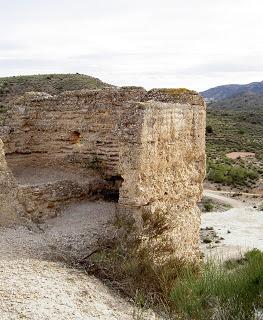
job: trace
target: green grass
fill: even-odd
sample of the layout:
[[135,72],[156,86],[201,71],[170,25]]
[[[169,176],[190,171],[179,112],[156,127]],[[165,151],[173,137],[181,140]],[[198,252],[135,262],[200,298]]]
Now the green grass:
[[201,274],[198,275],[190,270],[184,270],[175,283],[171,293],[171,302],[179,314],[181,319],[215,319],[234,319],[238,320],[247,319],[254,319],[254,310],[258,307],[262,307],[263,303],[263,253],[257,250],[253,250],[245,254],[245,258],[242,263],[231,264],[219,265],[213,262],[206,263]]

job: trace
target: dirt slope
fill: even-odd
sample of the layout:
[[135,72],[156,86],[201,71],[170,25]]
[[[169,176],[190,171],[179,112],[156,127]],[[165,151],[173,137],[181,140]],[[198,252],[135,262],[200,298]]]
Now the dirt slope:
[[[135,309],[133,304],[120,297],[95,278],[86,274],[82,271],[70,266],[68,260],[82,257],[96,246],[97,237],[98,233],[107,232],[106,222],[114,215],[114,204],[99,202],[89,202],[85,201],[65,208],[64,214],[41,225],[41,229],[21,227],[0,229],[0,308],[1,320],[16,320],[20,319],[41,320],[47,319],[58,320],[85,320],[98,319],[117,320],[135,319],[141,311]],[[152,312],[148,311],[139,319],[158,319]]]

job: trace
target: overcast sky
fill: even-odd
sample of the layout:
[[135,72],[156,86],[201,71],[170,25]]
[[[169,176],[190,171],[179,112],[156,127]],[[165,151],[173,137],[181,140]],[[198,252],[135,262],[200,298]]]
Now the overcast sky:
[[263,80],[263,0],[142,0],[0,0],[0,76],[48,73],[83,73],[97,77],[106,82],[118,85],[141,85],[147,88],[156,87],[185,87],[201,90],[221,84],[234,83],[245,83]]

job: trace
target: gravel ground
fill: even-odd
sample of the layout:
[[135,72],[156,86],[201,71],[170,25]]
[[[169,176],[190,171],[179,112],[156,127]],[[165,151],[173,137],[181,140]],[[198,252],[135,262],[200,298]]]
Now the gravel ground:
[[[214,212],[204,213],[202,216],[202,227],[204,231],[211,229],[211,227],[216,236],[210,243],[203,243],[202,248],[204,253],[207,258],[213,257],[222,260],[239,257],[248,250],[255,248],[263,250],[263,212],[258,210],[258,205],[251,205],[251,201],[245,202],[241,201],[222,194],[222,192],[210,191],[205,191],[205,196],[228,204],[232,206],[232,208],[224,212]],[[253,199],[254,203],[256,201],[260,204],[261,198],[257,199]],[[212,236],[213,235],[208,235],[208,241]],[[216,244],[214,240],[218,241]]]
[[41,225],[40,229],[34,226],[28,227],[21,226],[10,228],[0,228],[0,315],[1,320],[15,320],[19,319],[42,320],[70,320],[103,319],[107,320],[150,319],[157,319],[156,315],[149,310],[138,317],[141,311],[136,309],[131,303],[120,297],[97,279],[71,266],[60,258],[69,257],[73,259],[85,256],[89,250],[94,249],[99,234],[108,232],[106,225],[108,220],[114,216],[115,208],[114,204],[99,202],[89,202],[85,201],[65,208],[64,214]]

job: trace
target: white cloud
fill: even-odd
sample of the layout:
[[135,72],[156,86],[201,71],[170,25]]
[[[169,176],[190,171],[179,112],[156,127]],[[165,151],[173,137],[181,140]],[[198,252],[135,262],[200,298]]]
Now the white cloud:
[[262,0],[223,0],[219,1],[203,0],[162,0],[135,0],[131,1],[123,0],[58,0],[54,1],[26,0],[0,1],[1,8],[0,17],[1,38],[0,43],[0,76],[18,74],[61,72],[77,72],[95,75],[105,81],[120,85],[131,84],[148,87],[169,87],[184,86],[199,90],[219,84],[233,82],[242,83],[261,80],[263,61],[263,44],[261,40],[263,21],[261,17],[263,6]]

